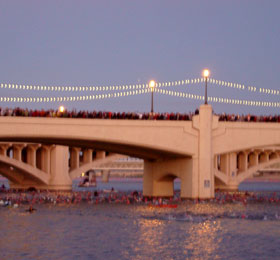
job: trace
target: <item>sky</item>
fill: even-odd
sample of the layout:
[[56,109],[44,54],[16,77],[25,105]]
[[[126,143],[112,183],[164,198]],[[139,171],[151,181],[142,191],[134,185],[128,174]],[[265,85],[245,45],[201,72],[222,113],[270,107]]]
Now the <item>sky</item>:
[[[219,80],[275,90],[279,90],[280,51],[279,0],[140,0],[110,0],[104,1],[78,0],[0,0],[0,83],[40,86],[109,86],[135,84],[147,84],[152,78],[157,82],[166,82],[197,78],[201,77],[203,68],[209,68],[212,77]],[[33,109],[57,109],[59,105],[64,105],[67,109],[148,112],[151,106],[151,93],[115,98],[69,102],[30,103],[0,102],[1,107],[19,107]],[[178,97],[154,93],[154,111],[159,112],[192,112],[205,101]],[[208,84],[208,96],[249,100],[279,102],[279,96],[259,93]],[[279,108],[210,103],[215,113],[264,114],[279,114]],[[79,95],[76,91],[72,93],[11,90],[0,88],[0,97],[25,97]],[[204,95],[204,81],[193,85],[172,86],[165,89],[188,93]],[[88,95],[93,93],[82,93]]]

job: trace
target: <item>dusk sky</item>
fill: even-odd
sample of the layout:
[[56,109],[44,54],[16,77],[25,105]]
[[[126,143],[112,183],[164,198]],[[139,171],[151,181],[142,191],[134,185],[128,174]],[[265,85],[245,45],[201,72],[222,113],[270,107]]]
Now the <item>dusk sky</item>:
[[[259,88],[279,90],[280,50],[280,19],[279,14],[280,0],[168,0],[124,0],[98,1],[50,0],[46,1],[32,0],[0,0],[0,33],[1,37],[0,60],[0,83],[4,83],[43,86],[102,86],[146,83],[151,79],[162,82],[199,78],[204,68],[210,68],[212,78]],[[124,111],[137,111],[146,112],[150,110],[151,95],[148,93],[135,96],[89,101],[23,104],[0,102],[1,107],[56,108],[62,103],[68,109]],[[194,100],[154,93],[155,111],[180,112],[194,111],[203,101]],[[279,102],[280,96],[257,93],[209,84],[208,92],[209,96]],[[215,112],[269,114],[279,113],[279,108],[246,106],[211,103]],[[28,92],[17,90],[0,89],[2,97],[46,96],[63,95],[65,93]],[[204,95],[204,82],[191,86],[182,86],[176,88],[177,91]],[[69,93],[74,96],[81,93]]]

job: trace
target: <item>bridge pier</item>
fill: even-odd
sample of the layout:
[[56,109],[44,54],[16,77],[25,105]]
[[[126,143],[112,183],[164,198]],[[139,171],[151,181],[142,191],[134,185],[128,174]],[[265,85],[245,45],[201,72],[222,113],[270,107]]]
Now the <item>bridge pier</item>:
[[144,163],[143,189],[143,195],[149,197],[173,197],[174,193],[174,179],[178,177],[181,179],[181,198],[197,198],[197,190],[195,185],[193,185],[196,179],[193,169],[193,158],[185,158],[183,159],[173,159],[157,161],[151,161],[145,160]]
[[199,112],[199,120],[198,124],[199,134],[199,144],[198,151],[199,155],[198,166],[198,198],[214,198],[214,175],[213,166],[214,158],[212,148],[212,136],[213,124],[212,107],[209,105],[201,105]]
[[69,148],[66,146],[61,146],[57,145],[51,149],[51,160],[50,177],[50,181],[48,187],[48,189],[55,190],[71,190],[72,188],[72,181],[69,175],[68,164]]
[[197,153],[192,158],[178,159],[172,159],[161,161],[157,161],[153,162],[149,161],[144,161],[144,170],[143,193],[144,196],[173,196],[174,188],[173,181],[177,176],[182,180],[181,189],[181,198],[197,198],[206,199],[213,198],[215,190],[214,170],[213,166],[214,162],[214,158],[212,148],[212,131],[217,126],[213,123],[212,108],[210,105],[200,105],[199,115],[194,117],[193,126],[199,133]]

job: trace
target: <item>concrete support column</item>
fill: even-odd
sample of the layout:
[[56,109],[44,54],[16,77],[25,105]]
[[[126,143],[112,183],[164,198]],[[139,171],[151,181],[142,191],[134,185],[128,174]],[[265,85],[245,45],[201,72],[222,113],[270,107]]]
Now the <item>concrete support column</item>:
[[247,152],[243,152],[239,154],[238,161],[238,166],[239,172],[242,172],[247,170],[248,168],[248,154]]
[[234,152],[233,152],[229,154],[229,175],[231,179],[235,179],[237,175],[237,154]]
[[7,152],[8,146],[1,145],[0,150],[0,155],[7,156]]
[[7,156],[7,153],[8,149],[13,145],[9,143],[3,143],[5,144],[1,144],[0,149],[0,154],[4,156]]
[[104,183],[108,183],[110,174],[110,171],[108,170],[102,170],[102,182]]
[[238,186],[239,184],[237,180],[237,154],[233,152],[231,154],[230,152],[228,156],[229,160],[228,162],[229,164],[227,175],[228,177],[227,189],[232,190],[238,190]]
[[[144,196],[159,197],[173,197],[174,193],[174,187],[173,180],[175,177],[172,172],[169,165],[164,161],[152,162],[145,160],[144,163],[143,194]],[[164,165],[168,166],[164,169]]]
[[20,161],[21,161],[21,153],[22,149],[20,147],[14,146],[13,147],[13,159]]
[[194,156],[192,158],[184,159],[179,160],[178,162],[181,166],[178,167],[182,167],[182,173],[183,174],[179,175],[179,171],[177,174],[180,176],[181,180],[181,198],[192,198],[190,199],[198,198],[199,194],[199,188],[197,184],[199,181],[199,173],[198,175],[199,167],[199,162],[198,157]]
[[42,148],[41,159],[40,157],[41,163],[42,171],[47,172],[45,173],[50,174],[51,160],[51,156],[50,158],[51,152],[51,146],[43,146]]
[[96,159],[104,159],[106,156],[106,152],[104,151],[96,151]]
[[27,150],[27,164],[32,165],[30,166],[36,167],[36,151],[39,146],[40,145],[28,145]]
[[78,168],[79,168],[80,156],[80,148],[73,147],[71,148],[70,157],[70,169],[72,170]]
[[226,174],[229,180],[230,179],[235,176],[236,176],[237,166],[237,154],[233,152],[232,153],[228,153],[221,156],[221,171]]
[[252,152],[254,153],[250,153],[249,156],[249,167],[257,166],[258,164],[258,153],[256,152]]
[[228,175],[229,169],[229,154],[222,154],[220,157],[220,171],[226,174],[227,175]]
[[214,157],[214,169],[218,169],[218,157],[216,154]]
[[270,160],[275,159],[277,159],[279,157],[278,153],[274,152],[271,152],[269,156],[269,158]]
[[72,188],[72,181],[69,176],[68,163],[69,152],[69,148],[66,146],[61,146],[57,145],[53,147],[52,148],[50,154],[51,163],[50,166],[50,176],[51,174],[50,183],[47,189],[58,190],[71,190]]
[[156,162],[151,162],[147,160],[144,160],[144,165],[143,182],[143,196],[156,196],[154,190],[154,176],[155,174],[153,168],[153,164]]
[[92,153],[93,153],[92,149],[86,149],[85,151],[84,149],[83,158],[83,163],[91,163],[92,161]]
[[269,153],[267,152],[262,152],[259,157],[259,163],[262,163],[270,161],[269,160]]
[[212,107],[209,105],[201,105],[199,112],[199,184],[198,182],[199,191],[198,198],[210,198],[214,197],[214,180],[213,165],[212,142]]
[[22,161],[22,149],[26,146],[22,144],[16,144],[18,145],[13,145],[13,158],[19,161]]

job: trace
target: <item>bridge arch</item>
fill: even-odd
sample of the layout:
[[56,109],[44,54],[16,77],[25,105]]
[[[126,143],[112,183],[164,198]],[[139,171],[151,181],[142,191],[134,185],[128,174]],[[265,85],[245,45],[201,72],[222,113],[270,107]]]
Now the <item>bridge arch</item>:
[[0,155],[1,174],[15,184],[29,183],[32,184],[47,185],[49,181],[49,176],[44,172],[39,169],[36,168],[23,162],[17,160],[6,156]]
[[[176,179],[180,179],[181,181],[181,177],[176,174],[176,173],[168,171],[165,172],[161,175],[163,176],[158,177],[157,181],[156,179],[157,185],[164,186],[170,191],[168,192],[173,194],[171,195],[174,196],[175,186],[175,181]],[[180,192],[181,194],[181,189]]]
[[252,175],[258,171],[273,165],[279,163],[280,163],[280,157],[273,157],[276,156],[274,152],[272,158],[268,161],[267,162],[263,162],[259,164],[249,168],[249,169],[245,171],[238,174],[237,179],[237,180],[239,184],[244,181],[244,180],[248,178],[252,177],[254,176]]
[[278,147],[257,147],[259,148],[242,151],[228,153],[217,155],[215,156],[214,165],[214,175],[215,187],[224,189],[233,190],[238,189],[238,185],[246,179],[252,177],[254,173],[271,165],[278,163],[280,159],[280,152]]
[[165,172],[167,173],[163,173],[163,176],[158,177],[157,181],[173,181],[177,178],[181,178],[174,173],[170,172]]

